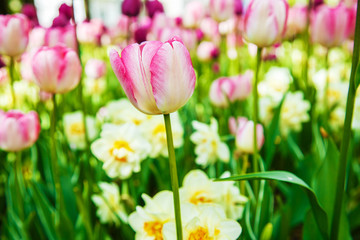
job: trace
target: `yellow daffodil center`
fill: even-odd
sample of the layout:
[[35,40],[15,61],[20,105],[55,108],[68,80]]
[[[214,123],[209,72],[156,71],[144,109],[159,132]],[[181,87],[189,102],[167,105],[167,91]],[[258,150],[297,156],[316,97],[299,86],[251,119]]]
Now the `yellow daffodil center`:
[[[115,141],[112,148],[110,150],[110,154],[113,155],[115,150],[119,150],[123,148],[128,151],[130,152],[134,152],[132,148],[130,147],[129,143],[123,140],[117,140],[119,141]],[[116,161],[125,162],[127,161],[127,156],[119,157],[115,155],[115,159]]]
[[83,125],[84,124],[80,122],[76,122],[72,124],[71,123],[70,130],[71,134],[75,135],[79,135],[84,134],[85,130]]
[[165,126],[166,125],[160,124],[156,126],[153,131],[153,134],[156,135],[160,133],[165,133],[166,129],[165,130]]
[[194,232],[193,230],[189,235],[188,240],[213,240],[213,238],[209,236],[209,234],[208,230],[202,227],[197,228]]
[[154,240],[163,240],[162,231],[163,224],[161,222],[157,221],[152,221],[154,222],[145,222],[144,225],[144,229],[148,236],[154,237]]
[[211,203],[212,201],[212,200],[203,195],[204,191],[198,191],[194,193],[190,199],[190,202],[196,205],[198,204],[205,203]]

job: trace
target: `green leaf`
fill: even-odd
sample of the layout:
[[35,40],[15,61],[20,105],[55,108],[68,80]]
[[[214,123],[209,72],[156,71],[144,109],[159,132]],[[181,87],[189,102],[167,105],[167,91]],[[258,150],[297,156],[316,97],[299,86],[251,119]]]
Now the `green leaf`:
[[274,180],[286,182],[300,186],[306,192],[314,214],[315,216],[316,222],[324,240],[329,238],[328,233],[328,219],[326,213],[320,204],[313,190],[302,180],[293,174],[289,172],[283,171],[268,171],[266,172],[253,173],[237,176],[233,176],[228,178],[218,179],[214,181],[230,181],[253,180]]
[[55,229],[53,224],[54,214],[54,210],[43,193],[40,190],[36,183],[33,183],[30,189],[29,189],[35,204],[36,210],[43,227],[48,238],[49,239],[56,239],[55,233]]

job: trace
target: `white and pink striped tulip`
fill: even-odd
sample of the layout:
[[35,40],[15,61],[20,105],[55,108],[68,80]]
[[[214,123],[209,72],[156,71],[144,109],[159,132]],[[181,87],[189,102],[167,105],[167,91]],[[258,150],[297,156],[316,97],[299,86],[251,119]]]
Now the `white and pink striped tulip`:
[[[243,117],[239,117],[236,119],[233,117],[229,119],[229,128],[231,133],[235,134],[236,138],[236,146],[239,151],[244,154],[252,154],[254,151],[254,122],[247,119],[247,118]],[[264,130],[262,125],[261,124],[257,124],[256,126],[257,130],[257,138],[256,136],[257,144],[257,148],[259,151],[262,147],[264,143],[265,138],[264,137]]]
[[0,110],[0,149],[7,151],[20,151],[31,146],[35,143],[38,138],[40,130],[40,124],[38,115],[36,112],[32,111],[26,114],[22,113],[21,111],[15,110],[11,110],[7,112]]
[[106,72],[106,65],[104,61],[97,59],[89,59],[86,64],[85,67],[85,72],[87,76],[88,77],[94,79],[98,79],[104,76]]
[[343,4],[339,4],[338,6],[334,8],[324,5],[321,6],[312,12],[311,21],[311,38],[314,43],[318,43],[324,46],[329,48],[339,46],[350,36],[352,32],[354,27],[351,23],[350,13],[347,7]]
[[6,55],[11,57],[15,57],[21,55],[26,49],[29,39],[30,23],[26,16],[22,14],[16,14],[12,15],[0,15],[0,54]]
[[245,13],[244,26],[245,39],[249,42],[255,44],[259,47],[268,47],[276,43],[280,42],[284,34],[285,34],[288,14],[288,3],[284,0],[252,0],[248,6]]
[[132,44],[123,49],[120,57],[118,52],[114,49],[110,51],[110,61],[113,69],[131,103],[140,111],[147,114],[167,114],[176,111],[186,103],[193,93],[195,85],[196,79],[189,52],[184,45],[181,40],[175,37],[165,42],[155,41],[150,41],[140,44]]
[[41,90],[51,93],[65,93],[73,89],[77,86],[79,82],[82,69],[80,63],[79,57],[75,51],[71,49],[61,45],[53,47],[43,47],[38,50],[35,54],[33,58],[32,64],[32,68],[35,79],[35,83],[39,86]]
[[211,102],[216,106],[221,107],[227,107],[229,102],[233,102],[237,100],[243,100],[247,98],[251,93],[252,85],[251,80],[253,75],[251,71],[247,71],[244,75],[235,76],[231,77],[222,77],[218,79],[213,82],[210,88],[210,92],[209,94]]
[[303,32],[306,28],[307,14],[307,7],[305,6],[294,6],[289,9],[289,13],[287,23],[287,27],[286,32],[285,34],[286,38],[291,38],[298,34]]

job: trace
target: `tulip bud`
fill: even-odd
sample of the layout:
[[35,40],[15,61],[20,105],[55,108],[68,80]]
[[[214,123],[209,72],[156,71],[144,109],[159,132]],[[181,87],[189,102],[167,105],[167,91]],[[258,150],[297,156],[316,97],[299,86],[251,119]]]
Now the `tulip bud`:
[[147,114],[167,114],[175,111],[184,105],[191,96],[194,90],[196,78],[189,52],[179,38],[175,37],[165,42],[153,41],[145,42],[141,44],[132,44],[123,49],[120,57],[117,51],[113,49],[110,53],[110,61],[113,69],[131,103],[140,111]]
[[202,2],[198,1],[190,1],[185,7],[183,19],[183,23],[185,27],[190,28],[196,28],[199,24],[200,22],[205,16],[206,15],[205,8]]
[[268,47],[276,43],[280,42],[285,32],[288,13],[288,3],[284,0],[252,0],[248,6],[245,15],[244,23],[244,27],[245,39],[250,42],[255,44],[259,47]]
[[236,16],[241,16],[243,13],[243,5],[242,0],[234,0],[234,12]]
[[43,47],[38,50],[33,57],[32,66],[33,74],[34,72],[35,81],[42,91],[53,93],[65,93],[75,88],[78,84],[80,80],[81,71],[81,67],[79,58],[76,52],[69,48],[62,46],[57,46],[53,47]]
[[47,29],[45,33],[44,40],[44,45],[47,46],[52,47],[58,45],[59,45],[59,43],[66,45],[66,46],[75,50],[77,45],[76,43],[75,32],[75,27],[71,25],[67,24],[66,26],[62,27],[52,27]]
[[0,53],[11,57],[15,57],[21,55],[26,49],[28,42],[29,38],[30,24],[29,20],[22,14],[16,14],[12,15],[0,15]]
[[86,64],[85,69],[86,76],[93,79],[98,79],[104,76],[106,72],[106,65],[104,61],[96,59],[90,59]]
[[0,149],[7,151],[20,151],[31,146],[35,143],[38,138],[40,130],[40,125],[38,115],[36,112],[32,111],[26,114],[22,113],[21,111],[15,110],[11,110],[7,112],[0,110]]
[[220,22],[225,21],[231,18],[234,14],[234,10],[235,6],[234,7],[235,1],[233,0],[210,0],[210,6],[209,4],[210,9],[210,13],[213,19],[214,19]]
[[[234,127],[230,125],[234,125],[234,120],[236,123],[236,146],[238,150],[242,153],[247,154],[252,154],[254,150],[254,123],[253,121],[249,121],[247,118],[243,117],[238,117],[237,121],[233,118],[232,117],[229,121],[230,128],[234,129]],[[262,125],[260,124],[256,124],[257,130],[257,138],[256,136],[257,144],[257,148],[259,151],[262,147],[264,143],[264,130]]]
[[135,17],[139,15],[141,7],[141,1],[139,0],[124,0],[121,6],[121,10],[124,15],[131,17]]
[[198,57],[200,61],[209,61],[218,57],[219,52],[218,47],[213,43],[208,41],[204,41],[200,43],[197,49],[197,57]]
[[139,44],[147,40],[147,35],[149,30],[149,26],[141,26],[137,28],[136,29],[134,33],[134,36],[135,42],[139,43]]
[[317,43],[329,48],[339,46],[344,42],[351,33],[350,25],[349,10],[343,5],[341,4],[334,8],[331,8],[325,5],[322,5],[312,12],[311,25],[310,27],[312,42]]
[[146,9],[148,14],[150,18],[154,18],[152,17],[158,12],[164,12],[164,9],[162,3],[157,0],[147,0],[145,3]]
[[231,77],[223,77],[218,79],[213,82],[210,88],[210,99],[212,103],[216,106],[221,107],[227,107],[229,102],[233,102],[237,100],[244,100],[250,95],[252,87],[251,81],[252,77],[252,72],[247,72],[243,75]]

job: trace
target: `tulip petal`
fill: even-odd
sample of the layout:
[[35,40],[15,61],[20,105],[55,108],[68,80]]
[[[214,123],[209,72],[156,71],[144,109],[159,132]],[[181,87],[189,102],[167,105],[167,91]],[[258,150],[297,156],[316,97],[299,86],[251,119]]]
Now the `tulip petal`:
[[71,51],[67,52],[62,63],[63,67],[61,68],[60,69],[59,78],[58,76],[57,88],[59,93],[64,93],[69,91],[75,88],[78,84],[80,80],[81,72],[81,65],[79,59],[77,55],[74,51]]
[[154,56],[150,64],[151,80],[151,84],[157,107],[163,113],[170,113],[175,111],[184,105],[193,93],[196,79],[194,70],[191,61],[189,52],[181,42],[177,41],[169,41],[162,45]]

